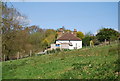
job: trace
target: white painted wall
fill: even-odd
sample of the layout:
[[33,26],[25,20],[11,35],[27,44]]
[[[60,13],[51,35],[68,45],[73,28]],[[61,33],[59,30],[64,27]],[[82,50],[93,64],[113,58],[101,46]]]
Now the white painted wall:
[[[70,41],[71,42],[73,46],[69,46],[69,49],[75,49],[76,46],[77,48],[78,49],[82,48],[82,41]],[[66,41],[62,40],[57,40],[56,43],[69,43],[69,41],[70,40],[64,40]]]

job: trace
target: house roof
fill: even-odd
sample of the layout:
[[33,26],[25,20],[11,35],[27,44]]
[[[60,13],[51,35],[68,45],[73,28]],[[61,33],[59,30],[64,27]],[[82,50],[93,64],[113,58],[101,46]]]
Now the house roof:
[[81,39],[75,36],[73,36],[75,35],[70,33],[66,33],[64,34],[56,40],[75,40],[80,41]]

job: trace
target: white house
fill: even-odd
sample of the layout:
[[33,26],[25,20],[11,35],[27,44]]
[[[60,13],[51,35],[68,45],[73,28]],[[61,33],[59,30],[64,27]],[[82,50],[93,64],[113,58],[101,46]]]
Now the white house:
[[56,40],[55,44],[51,44],[51,49],[57,49],[55,48],[66,49],[78,49],[82,48],[82,40],[74,35],[73,33],[68,32],[64,34]]

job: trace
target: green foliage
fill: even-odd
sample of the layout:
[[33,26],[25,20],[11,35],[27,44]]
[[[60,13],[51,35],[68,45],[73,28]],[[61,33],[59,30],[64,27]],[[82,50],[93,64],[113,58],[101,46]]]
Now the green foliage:
[[[18,52],[22,52],[24,51],[22,50],[27,51],[25,50],[31,48],[31,44],[30,46],[28,42],[27,44],[28,35],[28,31],[27,33],[26,28],[22,27],[28,23],[23,22],[26,20],[27,20],[26,17],[19,13],[20,12],[13,8],[10,8],[3,3],[2,5],[3,9],[2,17],[3,21],[2,34],[2,43],[3,49],[2,47],[3,55],[6,55],[6,58],[9,59],[11,59],[8,57],[12,56],[16,56],[17,52],[20,51]],[[21,16],[25,19],[23,20],[19,20],[15,19],[19,16],[21,17]]]
[[92,37],[90,36],[85,36],[83,40],[82,39],[83,45],[84,46],[89,46],[90,44],[91,39],[92,41]]
[[54,43],[57,37],[55,36],[57,36],[57,32],[55,30],[51,29],[47,29],[45,32],[45,38],[48,42],[48,46],[50,46],[51,43]]
[[116,30],[109,28],[102,28],[104,29],[100,29],[96,36],[97,36],[97,37],[100,42],[104,42],[106,38],[107,41],[113,40],[117,40],[117,39],[119,35],[119,34]]
[[[48,47],[52,43],[56,40],[56,31],[52,29],[42,29],[35,25],[31,26],[27,26],[28,23],[27,22],[23,22],[27,20],[27,17],[23,15],[17,10],[14,8],[12,8],[8,6],[4,3],[3,2],[2,8],[3,6],[3,11],[2,16],[3,20],[2,35],[2,45],[3,55],[5,55],[7,61],[8,60],[13,58],[17,58],[18,54],[18,51],[22,57],[23,57],[30,54],[30,50],[32,50],[33,53],[42,51],[44,49]],[[23,17],[21,18],[25,18],[23,20],[17,19],[18,16]]]
[[47,54],[54,53],[57,51],[54,49],[51,50],[47,50]]
[[47,47],[49,42],[47,39],[44,39],[42,43],[43,46]]
[[92,40],[94,45],[99,45],[100,43],[96,36],[95,36],[89,32],[89,33],[86,34],[82,41],[84,47],[85,46],[90,46],[90,41]]
[[82,40],[83,47],[84,46],[89,46],[90,45],[90,41],[96,38],[93,36],[92,37],[90,32],[88,32],[84,37]]
[[64,51],[72,51],[69,49],[61,49]]
[[49,50],[48,49],[47,54],[52,53],[59,53],[61,51],[60,48],[56,48],[56,49]]
[[78,38],[83,39],[85,36],[82,32],[78,31],[77,33],[77,37],[80,37]]
[[53,54],[48,54],[40,56],[37,56],[26,58],[13,61],[7,61],[2,63],[3,74],[2,78],[5,79],[50,79],[48,78],[55,79],[117,79],[118,75],[117,72],[120,70],[117,68],[117,64],[120,62],[116,59],[118,59],[117,50],[115,50],[117,47],[118,46],[114,44],[110,46],[100,46],[93,48],[82,49],[78,50],[66,51],[57,52]]
[[58,52],[61,51],[60,48],[56,48],[57,53]]
[[95,35],[93,39],[92,38],[94,45],[99,45],[100,43],[98,39],[97,39]]

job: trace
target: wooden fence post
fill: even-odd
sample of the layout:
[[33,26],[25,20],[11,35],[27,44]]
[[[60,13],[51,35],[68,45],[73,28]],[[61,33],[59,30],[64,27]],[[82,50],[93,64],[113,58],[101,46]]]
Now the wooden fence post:
[[30,50],[30,58],[32,54],[32,50]]
[[17,58],[18,60],[19,58],[19,53],[18,51]]
[[4,54],[3,60],[5,61],[5,56]]
[[106,44],[106,38],[105,40],[105,46]]
[[23,58],[22,54],[20,58]]

